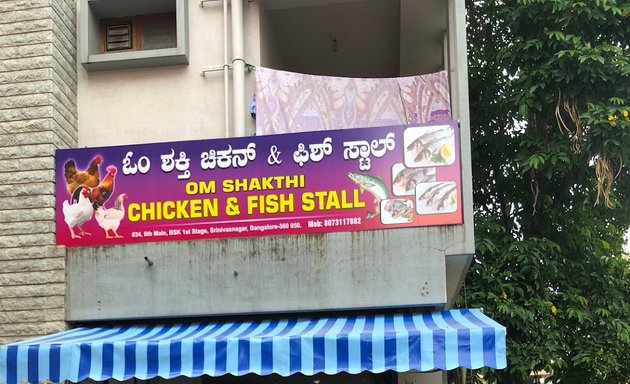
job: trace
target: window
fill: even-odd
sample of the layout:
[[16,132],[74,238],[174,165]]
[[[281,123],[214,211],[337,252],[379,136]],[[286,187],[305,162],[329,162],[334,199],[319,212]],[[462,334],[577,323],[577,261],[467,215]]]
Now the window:
[[85,69],[91,71],[183,64],[188,64],[187,13],[187,0],[138,0],[134,1],[122,0],[81,0],[80,19],[80,60]]
[[131,18],[117,19],[105,19],[101,20],[101,53],[111,52],[123,50],[132,50],[136,51],[171,48],[176,48],[177,44],[177,36],[176,15],[173,11],[172,13],[157,14],[137,16]]

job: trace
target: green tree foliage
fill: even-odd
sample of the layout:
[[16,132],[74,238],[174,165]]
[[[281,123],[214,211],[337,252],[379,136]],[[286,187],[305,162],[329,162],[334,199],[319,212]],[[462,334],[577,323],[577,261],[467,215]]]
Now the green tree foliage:
[[465,300],[470,307],[480,307],[508,328],[508,368],[504,370],[481,370],[489,381],[504,383],[526,383],[531,370],[552,372],[551,380],[566,383],[630,383],[630,270],[627,259],[622,256],[623,236],[630,225],[630,16],[630,0],[466,0],[468,12],[469,76],[475,215],[477,254],[468,274]]

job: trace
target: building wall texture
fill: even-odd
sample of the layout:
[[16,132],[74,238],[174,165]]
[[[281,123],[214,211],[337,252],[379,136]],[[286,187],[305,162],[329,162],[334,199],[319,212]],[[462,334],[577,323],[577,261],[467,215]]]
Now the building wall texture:
[[74,147],[77,143],[76,72],[76,6],[72,0],[0,0],[0,344],[64,330],[65,248],[55,246],[54,203],[54,151],[58,148]]

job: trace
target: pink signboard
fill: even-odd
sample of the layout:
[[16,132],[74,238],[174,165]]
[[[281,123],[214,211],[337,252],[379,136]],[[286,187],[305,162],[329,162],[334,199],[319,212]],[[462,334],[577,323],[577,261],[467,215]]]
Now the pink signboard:
[[458,224],[462,223],[459,127],[456,122],[448,121],[433,124],[310,132],[279,135],[60,150],[56,151],[56,222],[57,244],[69,246],[87,246],[157,241],[169,241],[296,234]]

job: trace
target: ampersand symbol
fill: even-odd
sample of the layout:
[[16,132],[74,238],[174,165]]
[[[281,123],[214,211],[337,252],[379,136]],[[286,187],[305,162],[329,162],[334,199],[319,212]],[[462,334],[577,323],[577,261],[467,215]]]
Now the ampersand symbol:
[[236,216],[240,215],[240,209],[238,205],[238,201],[236,197],[229,197],[226,201],[226,214],[229,216]]
[[280,153],[281,153],[278,149],[276,145],[274,145],[270,147],[270,153],[267,159],[269,165],[279,165],[283,162],[282,161],[279,157]]

